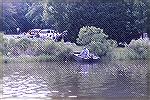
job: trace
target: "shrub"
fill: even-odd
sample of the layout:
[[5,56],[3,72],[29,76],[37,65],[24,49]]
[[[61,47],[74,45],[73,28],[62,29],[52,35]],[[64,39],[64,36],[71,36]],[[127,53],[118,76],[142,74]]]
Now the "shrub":
[[20,39],[16,44],[21,50],[26,51],[29,46],[30,46],[32,41],[28,39]]
[[72,49],[68,47],[64,44],[64,41],[60,41],[62,42],[56,42],[56,48],[57,46],[56,51],[57,51],[56,54],[56,58],[59,60],[63,60],[64,61],[72,59],[71,58],[72,53]]
[[132,40],[129,45],[128,48],[128,57],[131,59],[147,59],[149,55],[149,51],[148,53],[149,49],[149,46],[148,41],[141,39],[137,39],[139,40]]
[[111,53],[112,49],[116,47],[116,41],[109,39],[108,40],[108,35],[105,34],[102,29],[91,26],[91,27],[88,26],[86,27],[81,28],[78,36],[79,38],[78,37],[77,42],[79,45],[88,47],[90,51],[91,52],[101,57],[106,56],[110,51]]
[[28,39],[19,39],[19,41],[14,39],[14,40],[7,41],[6,46],[6,48],[4,48],[4,43],[2,40],[3,43],[0,43],[3,45],[0,45],[0,52],[4,53],[5,50],[6,54],[8,53],[6,51],[10,52],[11,55],[10,56],[13,54],[16,56],[21,54],[29,55],[33,55],[37,57],[37,58],[34,59],[34,57],[29,60],[30,61],[48,61],[65,60],[69,60],[71,57],[72,52],[71,48],[67,47],[64,43],[63,41],[59,42],[56,42],[50,39],[42,40],[38,40],[38,39],[33,41]]
[[3,61],[3,56],[1,52],[0,53],[0,65]]
[[3,55],[7,55],[8,51],[8,40],[2,36],[5,34],[1,33],[0,34],[0,51],[2,54]]
[[44,62],[52,61],[56,61],[56,57],[55,56],[43,55],[45,54],[38,56],[37,59],[38,57],[37,61],[41,62],[45,61]]
[[64,42],[60,41],[62,42],[53,42],[55,41],[48,39],[50,40],[46,40],[40,44],[42,46],[37,46],[39,47],[35,49],[38,50],[35,52],[39,53],[37,54],[41,56],[41,54],[43,58],[43,56],[47,56],[43,59],[47,60],[45,59],[53,61],[56,60],[69,60],[70,59],[72,50],[65,45]]
[[113,50],[111,56],[112,54],[112,59],[110,60],[128,60],[128,52],[127,48],[124,48],[118,47]]

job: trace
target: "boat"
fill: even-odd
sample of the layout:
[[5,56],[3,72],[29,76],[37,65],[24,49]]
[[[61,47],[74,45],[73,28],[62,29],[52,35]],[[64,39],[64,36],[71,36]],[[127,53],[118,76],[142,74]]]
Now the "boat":
[[92,54],[90,54],[90,56],[85,58],[85,57],[80,56],[80,52],[74,52],[73,55],[74,60],[78,62],[85,63],[83,62],[88,63],[94,63],[99,61],[100,59],[101,58]]

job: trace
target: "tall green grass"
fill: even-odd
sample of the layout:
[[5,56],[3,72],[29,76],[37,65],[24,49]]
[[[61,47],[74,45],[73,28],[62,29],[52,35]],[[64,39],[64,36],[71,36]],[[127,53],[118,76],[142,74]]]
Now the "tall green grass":
[[0,53],[0,65],[3,61],[3,56],[1,52]]
[[120,47],[116,48],[112,51],[111,56],[112,54],[112,60],[128,60],[129,59],[128,56],[128,52],[127,48],[118,48]]

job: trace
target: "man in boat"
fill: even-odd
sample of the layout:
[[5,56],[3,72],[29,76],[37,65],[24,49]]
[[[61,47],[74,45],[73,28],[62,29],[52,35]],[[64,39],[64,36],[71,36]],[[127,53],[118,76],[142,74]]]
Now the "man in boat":
[[80,56],[84,58],[89,58],[90,57],[89,54],[89,50],[88,49],[84,47],[84,49],[82,51],[79,56]]

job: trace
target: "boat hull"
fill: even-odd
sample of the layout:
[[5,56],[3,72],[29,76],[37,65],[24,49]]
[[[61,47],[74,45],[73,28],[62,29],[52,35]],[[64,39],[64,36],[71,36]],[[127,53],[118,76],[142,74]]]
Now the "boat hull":
[[83,58],[77,55],[73,54],[73,57],[75,61],[83,63],[85,62],[86,63],[94,63],[99,61],[100,60],[97,56],[97,58]]

